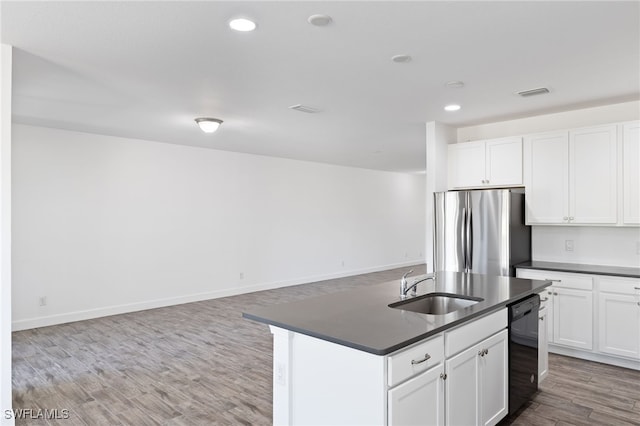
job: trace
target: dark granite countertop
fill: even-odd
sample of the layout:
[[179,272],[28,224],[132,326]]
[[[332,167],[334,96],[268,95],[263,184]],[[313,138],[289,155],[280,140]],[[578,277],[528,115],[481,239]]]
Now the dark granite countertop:
[[625,277],[636,278],[640,278],[640,268],[607,266],[601,265],[593,265],[566,263],[539,261],[530,261],[516,265],[515,268],[546,270],[556,271],[560,272],[579,273]]
[[[432,292],[452,293],[485,299],[469,307],[443,315],[428,315],[388,307],[389,304],[399,301],[399,280],[378,284],[373,284],[369,287],[330,294],[254,310],[243,313],[243,317],[378,355],[385,355],[474,318],[493,312],[511,303],[538,292],[550,285],[551,281],[544,281],[451,272],[439,272],[435,282],[431,279],[418,284],[418,296]],[[423,275],[408,280],[409,284],[427,276]]]

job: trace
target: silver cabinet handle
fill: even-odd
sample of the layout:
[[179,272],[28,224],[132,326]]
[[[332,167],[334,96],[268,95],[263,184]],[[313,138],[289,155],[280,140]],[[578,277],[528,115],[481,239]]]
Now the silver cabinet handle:
[[447,374],[443,373],[442,374],[441,372],[440,377],[442,380],[446,380],[447,378]]
[[481,349],[478,353],[479,356],[484,356],[484,351],[482,350]]
[[559,279],[554,279],[544,278],[545,281],[557,282],[559,283],[563,281]]
[[544,321],[544,317],[539,317],[540,321]]
[[420,360],[416,361],[417,360],[412,360],[411,363],[413,365],[419,364],[424,362],[430,359],[432,357],[428,354],[429,353],[425,354],[424,358]]
[[483,357],[488,354],[488,350],[487,349],[483,349],[478,352],[478,355]]
[[487,350],[489,349],[485,349],[484,351],[485,355],[487,355],[489,351]]
[[543,298],[545,299],[541,299],[541,302],[545,302],[548,301],[548,298]]
[[570,215],[569,220],[574,220],[574,217],[571,217]]
[[640,290],[640,287],[634,287],[635,290]]
[[556,292],[552,293],[555,295],[558,295],[558,293]]

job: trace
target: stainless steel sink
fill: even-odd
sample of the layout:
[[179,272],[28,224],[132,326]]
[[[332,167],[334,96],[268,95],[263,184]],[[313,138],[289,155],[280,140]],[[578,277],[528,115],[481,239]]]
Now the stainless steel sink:
[[445,293],[432,293],[422,296],[389,304],[389,307],[399,309],[425,314],[438,315],[442,315],[466,308],[484,300],[481,298]]

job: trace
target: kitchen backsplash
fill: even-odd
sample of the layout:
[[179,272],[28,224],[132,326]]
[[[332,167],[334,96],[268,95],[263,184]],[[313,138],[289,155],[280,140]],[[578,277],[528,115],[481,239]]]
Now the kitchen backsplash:
[[532,226],[532,256],[535,261],[546,261],[631,267],[640,267],[640,229],[636,227],[574,227],[552,226]]

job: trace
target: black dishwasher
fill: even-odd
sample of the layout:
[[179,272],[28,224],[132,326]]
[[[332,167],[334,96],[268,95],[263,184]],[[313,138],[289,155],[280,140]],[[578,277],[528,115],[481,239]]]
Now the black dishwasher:
[[527,298],[518,301],[508,306],[509,312],[509,414],[514,414],[528,401],[538,388],[538,313],[541,299],[537,293]]

